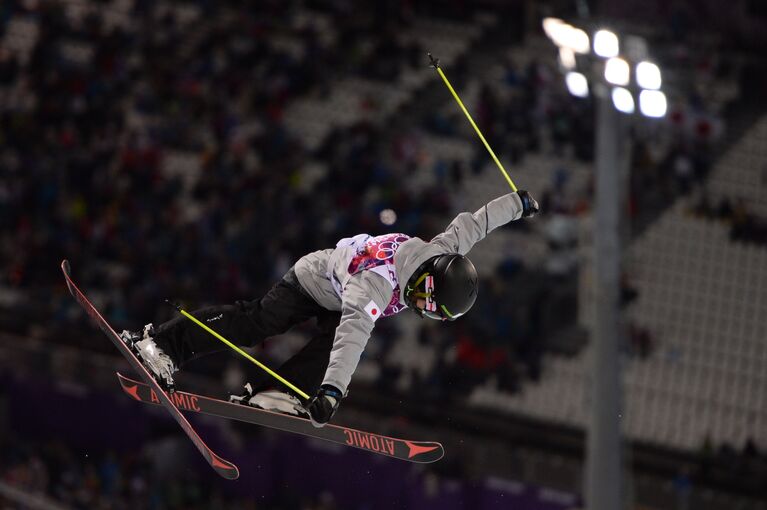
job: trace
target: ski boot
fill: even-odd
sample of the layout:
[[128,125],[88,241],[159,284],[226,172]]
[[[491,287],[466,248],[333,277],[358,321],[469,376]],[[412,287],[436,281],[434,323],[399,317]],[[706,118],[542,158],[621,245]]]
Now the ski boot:
[[250,383],[245,384],[245,393],[239,396],[231,395],[229,401],[233,403],[238,403],[244,405],[248,405],[256,408],[305,418],[309,418],[309,415],[298,398],[288,393],[274,389],[269,389],[255,393]]
[[174,390],[174,385],[173,374],[178,371],[173,361],[161,348],[157,346],[153,339],[154,333],[153,325],[150,323],[145,326],[141,332],[132,332],[125,329],[120,335],[121,338],[136,355],[139,360],[161,386],[171,394]]

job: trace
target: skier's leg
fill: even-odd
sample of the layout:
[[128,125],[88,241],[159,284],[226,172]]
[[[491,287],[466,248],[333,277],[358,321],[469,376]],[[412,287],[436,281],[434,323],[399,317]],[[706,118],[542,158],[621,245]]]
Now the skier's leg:
[[[279,283],[273,286],[265,296],[258,300],[248,302],[240,301],[233,305],[213,306],[192,312],[193,316],[235,344],[245,346],[252,346],[271,336],[283,333],[295,325],[325,311],[302,289],[292,268]],[[159,347],[173,359],[177,366],[198,356],[224,350],[228,347],[186,317],[178,317],[161,325],[155,329],[154,339]]]
[[[325,310],[317,316],[317,324],[318,330],[309,342],[299,351],[285,362],[277,371],[283,377],[309,395],[314,395],[321,384],[329,363],[329,357],[335,335],[335,331],[340,321],[341,313]],[[282,386],[279,382],[269,381],[255,391],[257,392],[265,387],[277,385]],[[284,387],[280,388],[286,391],[291,391]]]

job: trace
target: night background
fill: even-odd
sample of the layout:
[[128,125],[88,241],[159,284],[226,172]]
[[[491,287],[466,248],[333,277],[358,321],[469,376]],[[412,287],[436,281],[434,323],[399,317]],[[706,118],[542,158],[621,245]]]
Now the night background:
[[[7,0],[0,2],[0,509],[262,509],[337,510],[419,509],[612,510],[588,496],[589,446],[601,429],[593,427],[597,373],[617,372],[615,426],[622,434],[611,450],[618,464],[610,483],[625,510],[767,510],[767,19],[767,3],[759,0],[703,1],[510,0],[357,2],[335,1]],[[166,321],[178,314],[164,299],[179,301],[187,309],[259,298],[305,253],[334,246],[344,236],[398,232],[431,240],[456,216],[512,191],[426,56],[432,52],[518,188],[528,190],[542,206],[538,216],[499,227],[469,253],[480,274],[479,298],[469,314],[450,324],[420,319],[408,311],[378,322],[334,423],[389,436],[443,443],[447,455],[435,464],[418,465],[263,427],[192,414],[190,420],[215,451],[240,466],[239,481],[217,478],[165,410],[142,405],[123,395],[114,372],[136,375],[68,293],[58,264],[68,258],[75,280],[118,331]],[[600,365],[596,354],[600,271],[597,168],[603,155],[600,105],[611,107],[600,56],[579,54],[576,67],[590,82],[586,98],[568,92],[562,53],[542,29],[544,17],[559,18],[591,34],[609,28],[623,41],[640,40],[662,73],[667,109],[660,119],[612,111],[620,164],[615,166],[619,265],[613,363]],[[175,381],[178,388],[224,399],[267,376],[232,352],[189,363]],[[313,325],[305,324],[250,351],[269,366],[277,366],[305,343]]]

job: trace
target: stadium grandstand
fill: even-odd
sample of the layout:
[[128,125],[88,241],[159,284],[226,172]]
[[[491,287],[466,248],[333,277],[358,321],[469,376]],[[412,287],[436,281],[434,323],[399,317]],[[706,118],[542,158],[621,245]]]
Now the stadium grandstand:
[[[733,0],[728,13],[715,1],[510,0],[374,2],[322,1],[10,0],[0,8],[0,509],[451,509],[594,510],[585,491],[594,377],[596,294],[596,99],[571,96],[541,20],[551,16],[590,26],[600,24],[644,36],[656,50],[672,91],[664,119],[633,118],[626,135],[628,174],[622,184],[619,352],[621,497],[624,510],[767,510],[767,265],[767,12],[759,0]],[[475,122],[515,182],[541,204],[536,217],[499,227],[469,253],[478,270],[480,294],[470,314],[443,324],[406,313],[377,323],[334,422],[385,436],[440,441],[447,454],[432,465],[409,463],[282,431],[206,416],[190,415],[190,421],[211,446],[241,467],[239,481],[218,480],[163,409],[139,405],[121,392],[114,372],[131,375],[131,368],[70,296],[58,265],[68,258],[82,288],[118,331],[163,323],[178,314],[165,300],[179,301],[188,309],[261,297],[303,255],[364,231],[374,236],[396,231],[431,240],[461,211],[473,211],[510,191],[484,146],[429,62],[427,51],[437,56]],[[268,384],[268,376],[232,352],[194,360],[177,376],[177,388],[225,399],[247,383]],[[278,366],[309,340],[312,326],[305,324],[248,351],[270,366]]]

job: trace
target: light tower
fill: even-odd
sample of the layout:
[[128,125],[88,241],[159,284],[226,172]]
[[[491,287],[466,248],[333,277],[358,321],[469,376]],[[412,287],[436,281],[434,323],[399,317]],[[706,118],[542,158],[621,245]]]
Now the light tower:
[[622,387],[619,350],[623,333],[620,324],[621,227],[625,204],[621,203],[625,194],[628,175],[628,120],[636,117],[659,118],[665,116],[667,108],[666,95],[661,91],[662,81],[660,68],[648,58],[647,42],[640,37],[627,35],[622,37],[613,31],[601,27],[592,31],[591,38],[586,31],[555,18],[545,18],[543,22],[544,31],[558,48],[558,62],[569,92],[576,97],[594,97],[597,105],[596,140],[596,189],[594,233],[593,274],[595,313],[593,325],[593,355],[591,371],[590,418],[587,431],[586,470],[584,494],[588,510],[617,510],[625,507],[621,455],[621,441]]

